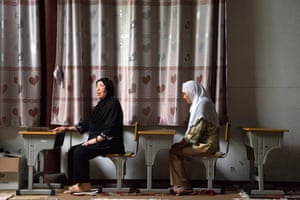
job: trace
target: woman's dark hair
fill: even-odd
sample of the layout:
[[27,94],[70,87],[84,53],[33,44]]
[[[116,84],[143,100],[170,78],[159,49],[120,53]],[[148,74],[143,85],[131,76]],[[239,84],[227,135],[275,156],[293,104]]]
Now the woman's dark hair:
[[100,78],[102,79],[98,79],[96,82],[96,85],[99,81],[103,82],[104,86],[105,85],[107,93],[107,96],[113,96],[114,94],[114,87],[113,83],[110,79],[106,78]]

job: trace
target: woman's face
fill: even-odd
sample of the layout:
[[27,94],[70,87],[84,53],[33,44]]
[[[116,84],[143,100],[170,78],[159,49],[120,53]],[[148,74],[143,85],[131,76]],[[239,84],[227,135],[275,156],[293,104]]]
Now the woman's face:
[[107,92],[106,87],[102,81],[98,81],[96,85],[96,95],[99,100],[101,100],[105,98],[107,94]]
[[192,102],[190,98],[188,93],[187,92],[183,92],[183,97],[188,104],[192,104]]

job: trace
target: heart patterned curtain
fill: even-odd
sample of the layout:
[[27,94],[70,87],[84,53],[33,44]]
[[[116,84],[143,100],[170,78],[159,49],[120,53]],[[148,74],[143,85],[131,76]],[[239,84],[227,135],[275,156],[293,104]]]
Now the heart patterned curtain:
[[36,126],[40,124],[41,102],[41,66],[40,55],[39,8],[37,0],[13,0],[9,1],[0,1],[1,24],[0,31],[1,35],[0,40],[0,126]]
[[59,0],[57,10],[58,14],[56,64],[54,75],[51,122],[53,124],[67,125],[75,123],[87,116],[97,100],[95,94],[95,82],[98,78],[107,77],[113,80],[116,88],[116,94],[123,107],[125,125],[130,125],[136,120],[145,125],[182,125],[188,113],[188,107],[182,98],[181,89],[182,82],[192,79],[196,80],[204,85],[215,102],[221,121],[226,118],[226,0],[194,0],[184,1],[162,0],[112,0],[108,1],[86,0],[71,1],[67,0]]

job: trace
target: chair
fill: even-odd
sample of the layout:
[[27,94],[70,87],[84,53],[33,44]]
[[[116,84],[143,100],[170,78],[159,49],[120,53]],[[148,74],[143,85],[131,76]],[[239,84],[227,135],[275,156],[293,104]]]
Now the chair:
[[229,151],[229,145],[230,147],[229,138],[229,129],[230,125],[229,122],[226,122],[225,128],[224,139],[225,143],[226,141],[226,148],[224,152],[217,152],[214,154],[209,154],[204,156],[202,155],[196,157],[201,157],[202,160],[205,166],[206,170],[207,188],[201,188],[202,191],[206,191],[211,192],[218,193],[222,192],[220,188],[213,188],[213,182],[215,175],[215,173],[216,161],[221,158],[225,158],[227,155]]
[[128,158],[134,158],[136,155],[138,151],[139,141],[138,134],[138,130],[139,126],[138,122],[135,122],[134,129],[134,138],[133,138],[135,142],[135,151],[133,152],[126,152],[123,154],[106,154],[106,157],[110,159],[114,163],[116,171],[117,186],[117,190],[120,191],[122,188],[122,184],[124,177],[126,173],[126,162]]

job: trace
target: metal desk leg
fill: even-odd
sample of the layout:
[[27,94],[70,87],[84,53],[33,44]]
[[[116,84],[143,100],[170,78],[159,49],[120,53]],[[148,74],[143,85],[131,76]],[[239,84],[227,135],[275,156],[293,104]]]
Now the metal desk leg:
[[264,194],[278,194],[280,195],[285,193],[281,190],[265,190],[264,185],[264,165],[266,162],[267,157],[271,150],[281,147],[281,139],[280,134],[278,138],[278,134],[273,136],[261,134],[255,134],[256,142],[256,147],[254,150],[254,157],[256,157],[255,162],[256,167],[257,165],[257,176],[256,178],[258,182],[258,190],[253,190],[252,189],[251,194],[259,194],[257,195]]
[[147,167],[147,189],[149,192],[152,188],[152,166],[153,166],[156,154],[156,153],[153,148],[152,141],[152,137],[150,136],[146,136],[144,137],[145,147],[145,163]]
[[32,190],[33,188],[33,166],[28,166],[28,190]]
[[263,168],[263,164],[258,164],[258,187],[259,192],[263,192],[264,190],[264,175]]
[[[38,194],[53,195],[55,194],[55,190],[51,189],[33,189],[33,170],[35,163],[35,161],[39,153],[42,149],[42,146],[48,141],[46,140],[37,139],[33,136],[28,137],[30,138],[25,138],[26,143],[28,148],[28,158],[27,162],[28,170],[28,188],[26,189],[21,189],[16,191],[17,196],[18,195],[22,195],[25,194],[29,195],[33,194],[34,195]],[[41,140],[42,142],[39,141]]]
[[149,191],[153,190],[152,185],[152,168],[154,164],[155,158],[158,151],[164,149],[169,149],[173,143],[173,135],[141,135],[142,139],[142,144],[145,151],[145,163],[147,167],[147,191]]
[[16,191],[16,194],[19,195],[34,195],[38,194],[45,195],[55,195],[55,190],[51,189],[33,189],[33,165],[29,165],[31,166],[28,166],[28,188],[26,189],[21,189]]
[[149,192],[152,188],[152,165],[148,165],[147,168],[147,189]]

